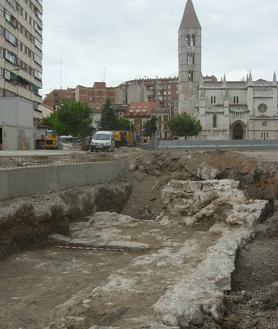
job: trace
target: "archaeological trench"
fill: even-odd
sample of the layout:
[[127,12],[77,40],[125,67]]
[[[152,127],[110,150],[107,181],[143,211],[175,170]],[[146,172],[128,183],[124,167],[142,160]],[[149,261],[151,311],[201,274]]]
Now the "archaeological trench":
[[2,200],[0,212],[0,292],[0,329],[127,329],[222,328],[227,329],[278,328],[278,215],[276,211],[276,201],[278,193],[278,161],[269,161],[267,156],[257,157],[247,154],[228,152],[166,152],[137,152],[124,159],[125,165],[119,177],[108,183],[37,193],[24,197]]

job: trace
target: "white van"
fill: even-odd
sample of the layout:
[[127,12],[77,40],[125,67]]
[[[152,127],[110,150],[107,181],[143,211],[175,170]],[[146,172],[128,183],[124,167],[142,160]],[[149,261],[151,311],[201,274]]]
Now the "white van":
[[90,146],[91,152],[100,151],[114,151],[115,147],[114,135],[113,132],[107,131],[97,131],[91,141],[91,145]]

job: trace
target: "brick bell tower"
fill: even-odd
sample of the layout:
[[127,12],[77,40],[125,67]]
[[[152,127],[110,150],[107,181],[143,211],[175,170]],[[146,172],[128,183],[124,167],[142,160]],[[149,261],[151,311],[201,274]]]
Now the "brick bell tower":
[[179,31],[178,51],[179,55],[179,113],[185,113],[192,114],[196,113],[198,107],[199,89],[199,85],[202,79],[201,63],[202,33],[202,29],[192,2],[192,0],[188,0],[184,12]]

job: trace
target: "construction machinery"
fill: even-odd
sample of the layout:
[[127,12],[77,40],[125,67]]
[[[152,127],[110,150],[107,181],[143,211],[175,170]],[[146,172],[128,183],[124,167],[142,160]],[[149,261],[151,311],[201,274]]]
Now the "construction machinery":
[[37,149],[53,150],[57,150],[58,148],[58,137],[55,131],[47,129],[36,141]]
[[115,145],[116,147],[129,146],[133,146],[134,144],[134,137],[132,132],[126,131],[114,131],[114,137]]

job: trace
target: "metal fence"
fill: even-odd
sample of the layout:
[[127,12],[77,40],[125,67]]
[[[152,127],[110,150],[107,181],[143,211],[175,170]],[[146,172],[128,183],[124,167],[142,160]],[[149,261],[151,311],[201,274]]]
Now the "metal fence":
[[105,154],[94,154],[88,153],[86,154],[72,154],[60,155],[62,154],[56,155],[55,154],[49,155],[38,155],[4,156],[0,156],[0,168],[4,169],[7,168],[32,167],[42,166],[57,165],[68,165],[86,163],[92,162],[107,161],[113,159],[113,154],[109,153]]
[[278,149],[278,140],[207,140],[205,141],[201,140],[187,141],[175,140],[173,141],[160,141],[159,145],[159,149],[174,149],[197,150],[216,150],[214,149],[223,150],[254,150],[252,151],[261,150],[273,150]]

